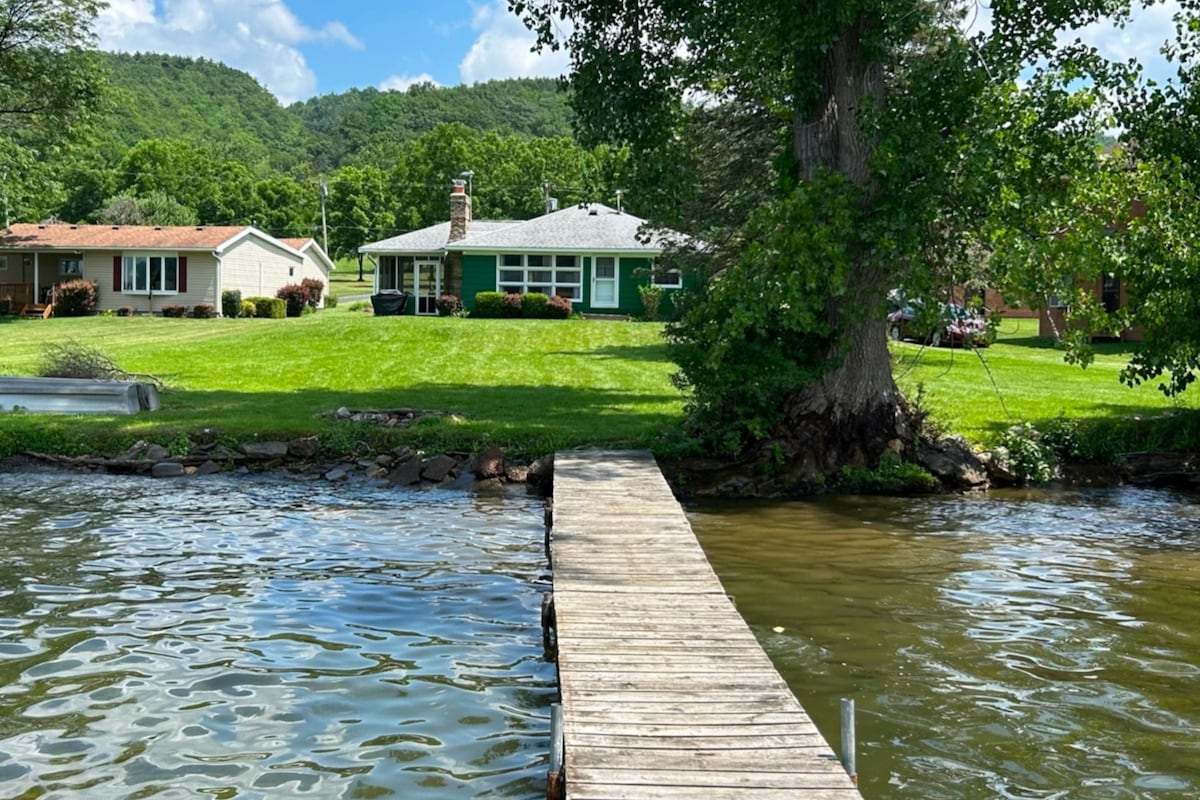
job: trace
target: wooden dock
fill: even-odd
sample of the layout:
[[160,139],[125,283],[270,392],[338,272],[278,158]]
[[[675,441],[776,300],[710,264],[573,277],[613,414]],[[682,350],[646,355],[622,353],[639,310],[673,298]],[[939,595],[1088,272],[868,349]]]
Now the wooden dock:
[[552,540],[553,591],[562,702],[567,800],[726,800],[737,798],[808,800],[862,800],[859,793],[726,594],[650,453],[593,451],[555,454]]

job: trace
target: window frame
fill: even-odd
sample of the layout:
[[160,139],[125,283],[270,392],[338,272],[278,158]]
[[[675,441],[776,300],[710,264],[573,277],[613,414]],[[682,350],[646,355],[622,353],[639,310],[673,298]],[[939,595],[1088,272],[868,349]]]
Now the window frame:
[[[679,289],[683,288],[683,280],[682,271],[677,268],[672,268],[663,270],[658,268],[651,262],[651,282],[653,286],[665,289]],[[671,276],[674,275],[674,282],[667,282],[660,280],[660,276]]]
[[[496,270],[496,290],[502,292],[517,292],[523,294],[531,292],[542,292],[550,296],[563,296],[574,304],[583,302],[584,296],[582,257],[578,254],[556,253],[520,253],[511,252],[497,254],[495,258]],[[565,273],[575,273],[575,280],[565,280]],[[536,278],[545,278],[547,272],[549,280],[535,278],[533,273],[541,273]],[[571,291],[572,295],[562,295],[563,290]]]
[[[128,251],[122,253],[121,294],[132,295],[179,295],[179,267],[180,257],[177,252],[161,251]],[[174,289],[161,288],[167,284],[167,261],[174,261]],[[145,259],[144,286],[139,287],[137,264],[139,259]],[[151,267],[153,259],[160,259],[158,281],[158,288],[154,286]]]

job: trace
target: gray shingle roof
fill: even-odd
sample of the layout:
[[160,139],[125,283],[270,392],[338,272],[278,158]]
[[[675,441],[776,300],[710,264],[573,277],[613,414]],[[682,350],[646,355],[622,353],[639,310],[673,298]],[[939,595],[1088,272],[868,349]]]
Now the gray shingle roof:
[[435,253],[444,251],[591,253],[602,252],[657,254],[663,250],[662,237],[655,237],[648,243],[639,240],[637,234],[645,220],[598,203],[574,205],[527,221],[504,221],[474,220],[470,223],[467,237],[448,244],[449,221],[360,247],[358,252],[398,254]]
[[645,220],[598,203],[590,203],[573,206],[526,221],[492,231],[470,230],[467,237],[448,245],[447,249],[459,251],[552,252],[622,252],[659,253],[663,249],[661,243],[653,241],[648,244],[638,240],[637,233]]
[[[370,253],[403,254],[410,253],[417,254],[440,253],[446,247],[449,234],[450,224],[448,221],[359,247],[359,253]],[[473,220],[469,226],[469,231],[481,233],[519,224],[517,221],[505,220],[501,221],[483,220]]]

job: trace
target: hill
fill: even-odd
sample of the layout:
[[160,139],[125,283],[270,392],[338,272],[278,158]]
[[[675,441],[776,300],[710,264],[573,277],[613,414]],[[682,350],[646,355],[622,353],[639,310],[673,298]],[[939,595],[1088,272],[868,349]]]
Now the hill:
[[566,95],[554,79],[517,79],[446,88],[421,83],[404,92],[359,89],[312,98],[285,108],[248,74],[214,61],[148,53],[130,54],[102,54],[111,72],[111,107],[99,127],[102,137],[127,148],[145,139],[179,139],[217,148],[217,156],[279,171],[327,171],[346,164],[388,166],[398,147],[445,123],[460,123],[476,130],[533,136],[572,136],[571,117]]
[[218,148],[218,154],[251,165],[264,165],[279,169],[290,169],[306,159],[310,146],[309,134],[299,117],[280,106],[276,98],[247,74],[214,61],[156,54],[107,54],[103,54],[111,71],[112,107],[100,127],[106,136],[128,147],[148,138],[180,139]]
[[511,79],[454,87],[436,87],[431,84],[416,84],[406,92],[382,91],[372,88],[320,96],[288,107],[304,124],[312,138],[311,160],[319,171],[350,163],[389,166],[386,162],[395,149],[442,124],[459,123],[475,130],[543,137],[571,137],[573,115],[557,79]]

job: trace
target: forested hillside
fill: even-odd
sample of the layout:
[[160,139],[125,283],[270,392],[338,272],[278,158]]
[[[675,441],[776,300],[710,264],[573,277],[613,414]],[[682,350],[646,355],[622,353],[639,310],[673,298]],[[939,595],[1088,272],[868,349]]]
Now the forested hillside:
[[450,88],[439,88],[429,84],[418,84],[403,93],[370,88],[320,96],[290,107],[312,135],[312,161],[319,170],[351,163],[382,165],[402,145],[442,124],[457,123],[478,130],[520,134],[536,137],[572,136],[571,117],[566,96],[553,79],[517,79]]
[[215,62],[154,54],[97,54],[108,73],[107,101],[88,127],[69,142],[10,137],[0,130],[0,166],[8,172],[8,212],[13,221],[33,221],[53,217],[66,221],[120,224],[253,224],[279,236],[311,235],[319,229],[321,184],[328,186],[327,213],[330,249],[334,255],[351,255],[361,244],[445,219],[450,180],[472,171],[476,215],[517,219],[540,213],[546,183],[563,203],[593,200],[612,202],[613,190],[625,182],[626,154],[609,148],[582,149],[572,138],[568,98],[553,79],[521,79],[450,88],[417,85],[402,93],[368,88],[319,97],[285,108],[249,75]]

